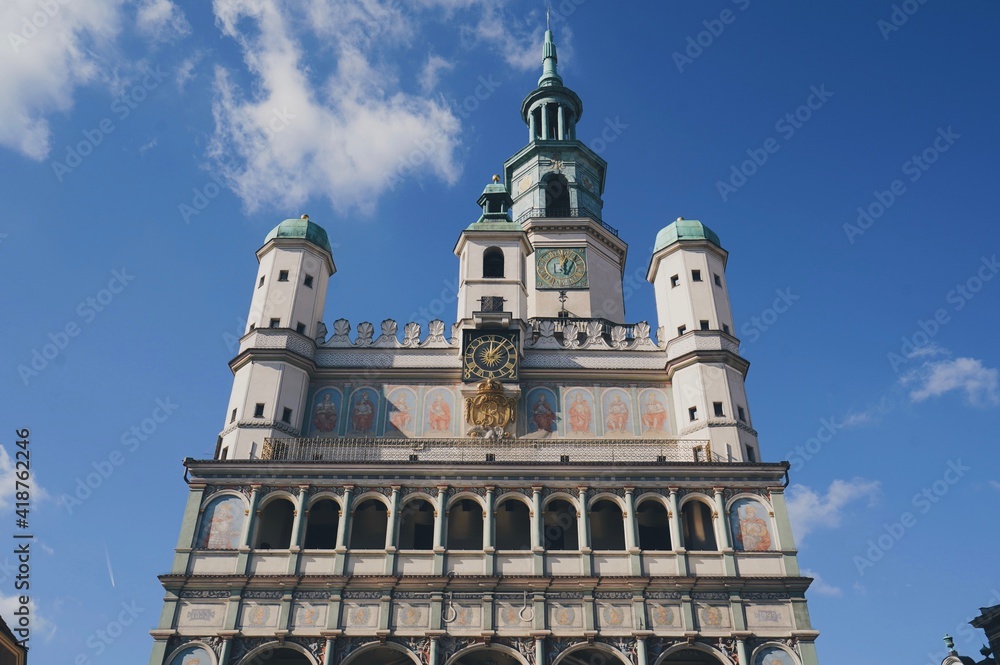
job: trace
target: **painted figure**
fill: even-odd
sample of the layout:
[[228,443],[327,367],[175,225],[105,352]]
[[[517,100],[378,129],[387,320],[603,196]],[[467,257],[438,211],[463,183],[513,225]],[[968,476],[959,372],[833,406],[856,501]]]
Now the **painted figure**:
[[532,410],[533,420],[536,426],[540,430],[550,432],[554,430],[554,425],[556,418],[556,414],[547,402],[545,393],[540,393],[538,400]]
[[218,500],[210,508],[211,513],[205,526],[203,526],[199,546],[208,549],[237,549],[240,540],[243,524],[242,503],[236,497]]
[[651,393],[646,404],[642,417],[643,424],[646,429],[650,431],[663,431],[663,428],[666,416],[666,411],[664,406],[656,396],[657,395]]
[[570,427],[572,432],[590,433],[591,408],[580,392],[576,393],[568,410],[570,423]]
[[370,400],[367,392],[363,392],[359,401],[355,403],[352,412],[352,430],[359,433],[367,433],[371,431],[374,423],[375,413],[375,406]]
[[331,395],[327,393],[323,395],[323,400],[315,406],[313,418],[313,424],[317,431],[323,433],[327,433],[335,431],[338,417],[336,405],[331,400]]
[[739,521],[739,531],[736,535],[737,543],[742,545],[743,551],[768,551],[771,547],[771,538],[767,523],[757,516],[756,509],[751,505],[747,505],[744,514]]
[[431,431],[436,432],[446,432],[450,429],[451,415],[451,410],[449,405],[439,393],[429,407],[428,423]]
[[405,395],[402,395],[393,402],[389,417],[390,424],[397,430],[401,432],[410,432],[412,424],[412,415],[409,403]]
[[628,424],[629,412],[628,405],[622,400],[620,395],[616,394],[612,402],[608,408],[608,414],[605,420],[605,424],[608,433],[622,433],[626,432]]

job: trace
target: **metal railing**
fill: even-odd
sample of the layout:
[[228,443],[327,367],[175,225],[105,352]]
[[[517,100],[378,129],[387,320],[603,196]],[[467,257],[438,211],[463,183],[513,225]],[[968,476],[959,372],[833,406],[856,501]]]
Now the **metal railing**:
[[526,210],[517,218],[516,223],[521,224],[526,220],[532,218],[590,218],[598,223],[616,237],[620,236],[618,230],[602,220],[600,214],[583,207],[576,208],[531,208]]
[[613,328],[620,325],[625,331],[625,339],[630,340],[634,339],[634,329],[636,324],[621,324],[602,318],[555,317],[539,317],[529,319],[528,322],[532,327],[533,334],[540,334],[540,323],[547,321],[551,321],[554,325],[554,332],[558,334],[562,334],[567,323],[574,323],[581,327],[581,332],[585,332],[590,323],[595,322],[601,324],[601,333],[606,336],[610,336]]
[[445,464],[500,463],[547,464],[598,463],[602,464],[727,462],[723,457],[712,451],[709,440],[647,439],[389,439],[363,438],[290,438],[266,438],[259,459],[277,461],[306,461],[352,463],[422,463]]

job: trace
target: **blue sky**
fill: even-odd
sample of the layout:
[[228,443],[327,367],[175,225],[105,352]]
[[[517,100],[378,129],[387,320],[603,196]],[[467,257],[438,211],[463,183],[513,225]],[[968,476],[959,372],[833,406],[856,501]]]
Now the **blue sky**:
[[[186,495],[181,459],[210,457],[229,397],[233,340],[242,332],[262,238],[279,220],[307,213],[329,231],[338,268],[328,295],[326,320],[453,320],[456,235],[479,214],[474,202],[490,177],[527,140],[518,105],[538,78],[544,11],[541,1],[466,0],[173,3],[169,0],[13,0],[0,9],[0,163],[5,214],[0,219],[0,277],[4,284],[3,440],[0,533],[13,531],[13,430],[30,427],[35,488],[32,521],[33,660],[105,664],[146,662],[163,594],[156,578],[170,563]],[[996,79],[998,4],[989,0],[764,4],[758,0],[630,4],[567,0],[553,9],[562,76],[586,103],[578,134],[609,161],[605,217],[630,245],[627,275],[637,286],[626,304],[628,321],[656,320],[651,289],[643,280],[655,232],[678,216],[700,219],[718,232],[731,254],[727,274],[737,328],[752,366],[746,386],[764,458],[794,462],[789,494],[803,566],[819,579],[808,595],[822,663],[940,663],[943,633],[952,632],[962,653],[975,654],[983,639],[962,625],[982,606],[1000,603],[995,516],[1000,495],[997,443],[1000,289],[995,205],[1000,101]],[[14,591],[8,560],[0,569],[0,608],[9,616]],[[67,500],[90,473],[106,475],[80,503]]]

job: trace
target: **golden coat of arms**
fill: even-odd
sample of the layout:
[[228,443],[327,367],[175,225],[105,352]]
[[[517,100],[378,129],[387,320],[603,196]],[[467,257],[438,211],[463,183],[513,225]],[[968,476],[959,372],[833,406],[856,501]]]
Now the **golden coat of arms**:
[[473,427],[469,434],[473,436],[484,436],[483,433],[502,431],[515,420],[516,416],[517,399],[506,395],[501,383],[495,380],[487,380],[477,385],[477,394],[465,399],[465,416],[467,423]]

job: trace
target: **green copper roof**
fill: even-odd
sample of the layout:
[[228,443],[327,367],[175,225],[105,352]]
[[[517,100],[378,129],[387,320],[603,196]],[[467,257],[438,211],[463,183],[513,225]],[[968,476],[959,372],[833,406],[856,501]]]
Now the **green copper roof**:
[[275,238],[304,239],[323,249],[332,256],[332,252],[327,233],[321,226],[309,220],[307,216],[302,216],[305,218],[284,220],[267,235],[264,242],[265,244]]
[[660,231],[657,235],[654,249],[654,253],[679,241],[686,240],[706,240],[722,248],[721,242],[718,235],[698,220],[679,219]]

